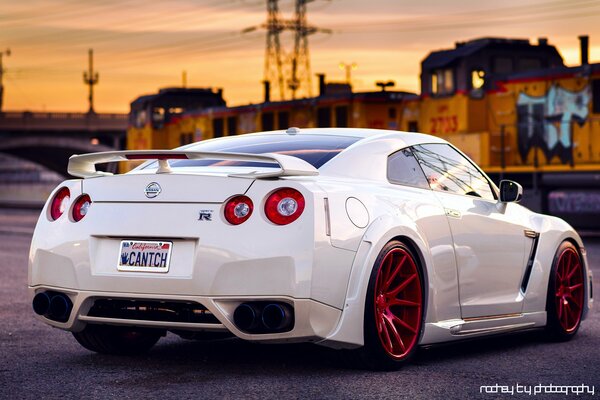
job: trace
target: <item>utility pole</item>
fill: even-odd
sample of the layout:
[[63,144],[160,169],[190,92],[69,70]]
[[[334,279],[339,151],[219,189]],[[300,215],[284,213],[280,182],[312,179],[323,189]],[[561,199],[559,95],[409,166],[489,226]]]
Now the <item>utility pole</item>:
[[88,97],[89,103],[89,108],[88,113],[95,113],[94,109],[93,100],[93,86],[97,84],[99,79],[99,74],[96,72],[94,72],[93,63],[93,49],[89,49],[88,71],[84,71],[83,76],[84,84],[89,85],[89,93]]
[[380,88],[382,92],[386,92],[386,88],[395,86],[395,82],[390,80],[390,81],[385,82],[383,81],[378,81],[376,82],[376,86],[380,87]]
[[357,69],[358,65],[354,62],[348,64],[341,61],[339,65],[340,69],[345,70],[346,78],[346,83],[351,86],[351,71]]
[[3,61],[3,57],[4,55],[9,56],[11,55],[11,51],[8,47],[5,51],[1,52],[0,53],[0,112],[2,112],[3,106],[3,99],[4,91],[3,78],[4,72]]

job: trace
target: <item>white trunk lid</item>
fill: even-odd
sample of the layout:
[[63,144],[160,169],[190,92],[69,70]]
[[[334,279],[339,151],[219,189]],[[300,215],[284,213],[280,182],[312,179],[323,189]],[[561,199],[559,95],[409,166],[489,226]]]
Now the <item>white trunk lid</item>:
[[252,179],[221,176],[186,174],[128,174],[93,178],[82,180],[82,191],[90,196],[93,202],[132,202],[149,203],[153,202],[164,203],[221,203],[232,196],[245,193],[252,183]]

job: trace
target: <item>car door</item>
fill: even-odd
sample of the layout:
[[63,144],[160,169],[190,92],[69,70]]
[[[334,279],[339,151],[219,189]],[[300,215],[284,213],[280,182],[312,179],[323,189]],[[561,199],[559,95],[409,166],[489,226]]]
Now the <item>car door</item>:
[[414,147],[414,151],[432,189],[444,208],[453,238],[458,275],[461,314],[463,318],[475,318],[520,313],[522,309],[523,297],[520,289],[527,261],[525,232],[528,228],[525,209],[514,203],[499,203],[495,191],[487,178],[477,167],[458,151],[448,144],[427,144]]

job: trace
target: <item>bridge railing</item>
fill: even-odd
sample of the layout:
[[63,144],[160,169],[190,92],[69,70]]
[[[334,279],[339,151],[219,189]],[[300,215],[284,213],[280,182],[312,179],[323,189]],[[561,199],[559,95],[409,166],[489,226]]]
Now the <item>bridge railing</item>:
[[106,113],[80,113],[58,112],[26,112],[0,112],[0,130],[23,131],[23,132],[38,131],[55,131],[76,130],[112,130],[123,131],[127,129],[128,114]]

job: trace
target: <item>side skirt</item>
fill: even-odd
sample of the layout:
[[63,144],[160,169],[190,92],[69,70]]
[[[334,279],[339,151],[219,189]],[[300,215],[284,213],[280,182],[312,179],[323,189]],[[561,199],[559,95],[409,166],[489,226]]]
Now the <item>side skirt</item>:
[[479,337],[489,335],[541,327],[546,326],[546,311],[532,313],[500,315],[476,318],[445,320],[438,322],[425,324],[425,330],[420,345],[425,345],[453,341],[471,337]]

